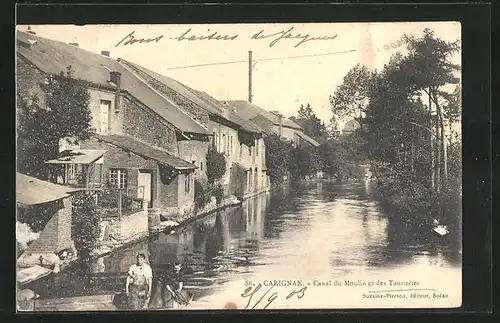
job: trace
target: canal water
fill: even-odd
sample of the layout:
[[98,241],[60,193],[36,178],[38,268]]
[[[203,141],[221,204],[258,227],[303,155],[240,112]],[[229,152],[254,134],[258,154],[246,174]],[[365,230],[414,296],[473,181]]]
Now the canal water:
[[134,263],[138,253],[145,253],[155,275],[164,272],[175,259],[182,263],[185,271],[185,288],[195,296],[188,309],[223,309],[229,305],[239,308],[270,309],[432,307],[455,307],[461,304],[461,264],[460,241],[449,236],[442,237],[427,229],[409,230],[398,225],[397,218],[388,217],[372,184],[368,182],[338,184],[326,182],[312,182],[303,184],[292,184],[244,202],[241,206],[215,213],[197,220],[172,233],[151,235],[148,239],[97,260],[85,271],[69,269],[33,284],[32,288],[43,298],[105,294],[123,292],[127,269]]

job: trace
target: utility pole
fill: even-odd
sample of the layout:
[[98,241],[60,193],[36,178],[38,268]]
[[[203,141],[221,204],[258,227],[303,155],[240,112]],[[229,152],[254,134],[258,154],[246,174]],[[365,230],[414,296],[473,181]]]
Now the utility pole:
[[251,102],[252,102],[252,70],[253,66],[252,59],[252,51],[249,51],[248,54],[248,95],[248,101]]

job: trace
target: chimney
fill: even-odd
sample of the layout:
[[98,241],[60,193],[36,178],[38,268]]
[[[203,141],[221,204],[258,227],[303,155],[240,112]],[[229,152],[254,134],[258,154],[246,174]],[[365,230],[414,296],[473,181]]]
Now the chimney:
[[28,26],[27,31],[25,32],[35,35],[37,34],[35,32],[31,30],[31,26]]
[[112,71],[110,73],[110,81],[114,83],[119,89],[120,87],[121,78],[121,74],[120,72]]
[[108,51],[101,51],[101,55],[108,57],[110,57],[110,52]]
[[114,71],[110,71],[110,81],[114,83],[117,87],[115,93],[115,113],[119,113],[120,111],[120,95],[121,77],[121,73],[119,72]]
[[68,44],[75,47],[79,47],[79,44],[77,43],[70,43]]

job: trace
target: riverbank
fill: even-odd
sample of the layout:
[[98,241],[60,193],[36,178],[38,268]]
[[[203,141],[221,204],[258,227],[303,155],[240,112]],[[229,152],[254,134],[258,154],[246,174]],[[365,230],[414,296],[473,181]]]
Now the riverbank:
[[148,232],[143,232],[128,238],[102,244],[94,250],[92,255],[94,259],[97,258],[108,255],[114,251],[120,250],[145,239],[151,234],[158,234],[162,232],[168,234],[173,234],[177,230],[199,219],[215,212],[223,210],[228,208],[240,206],[242,202],[252,198],[254,198],[263,194],[267,194],[276,189],[282,186],[281,185],[274,187],[265,189],[260,191],[247,194],[240,198],[234,196],[228,197],[219,204],[217,205],[215,198],[204,207],[196,211],[195,215],[178,222],[169,220],[165,221],[162,221],[158,224],[149,228]]
[[[240,305],[237,298],[244,286],[244,280],[261,281],[268,279],[289,279],[300,277],[311,282],[315,279],[350,280],[365,279],[369,280],[384,279],[402,280],[412,273],[426,271],[427,275],[420,283],[428,285],[438,277],[448,277],[445,285],[440,285],[446,293],[460,271],[460,255],[437,239],[427,239],[418,234],[412,235],[385,211],[363,183],[293,183],[274,190],[270,195],[264,194],[247,200],[242,205],[202,217],[182,229],[176,229],[173,234],[164,233],[120,251],[101,258],[91,265],[90,272],[69,269],[54,277],[43,279],[28,287],[40,295],[40,300],[55,302],[79,302],[83,298],[103,297],[116,293],[121,296],[127,271],[139,252],[146,253],[154,273],[161,273],[175,260],[180,261],[185,267],[184,288],[195,295],[191,309],[199,309],[205,304],[213,309],[222,308],[228,300]],[[342,306],[354,304],[354,299],[325,302],[325,306]],[[312,296],[323,297],[322,287],[308,288]],[[321,267],[321,273],[311,272],[311,263]],[[300,299],[288,306],[307,306]],[[84,306],[72,303],[72,310],[82,310]],[[68,309],[65,304],[61,309]]]
[[[91,254],[91,259],[96,259],[124,249],[147,239],[150,234],[160,234],[158,233],[173,234],[177,230],[199,219],[215,212],[234,207],[240,206],[243,201],[256,197],[260,195],[269,193],[272,190],[270,188],[246,195],[239,199],[233,196],[225,198],[219,205],[214,199],[203,208],[196,211],[194,215],[190,217],[178,222],[170,220],[162,221],[156,225],[148,227],[148,231],[143,231],[121,239],[117,239],[101,241]],[[22,286],[28,284],[52,274],[56,274],[75,263],[79,259],[74,255],[63,262],[52,264],[45,266],[36,265],[28,267],[17,267],[17,281]]]

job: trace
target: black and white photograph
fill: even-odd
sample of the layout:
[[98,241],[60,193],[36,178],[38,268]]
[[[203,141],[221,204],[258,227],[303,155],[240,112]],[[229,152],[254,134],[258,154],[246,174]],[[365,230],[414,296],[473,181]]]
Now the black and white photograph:
[[415,22],[365,22],[305,23],[16,25],[16,301],[17,312],[102,311],[371,309],[459,308],[462,303],[462,62],[461,23],[454,21]]

